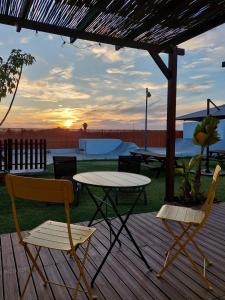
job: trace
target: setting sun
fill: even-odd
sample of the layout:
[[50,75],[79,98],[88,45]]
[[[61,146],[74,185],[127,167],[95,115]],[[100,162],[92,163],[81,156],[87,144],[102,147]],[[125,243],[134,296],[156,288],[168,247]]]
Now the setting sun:
[[71,127],[73,125],[73,121],[71,120],[67,120],[63,123],[64,127]]

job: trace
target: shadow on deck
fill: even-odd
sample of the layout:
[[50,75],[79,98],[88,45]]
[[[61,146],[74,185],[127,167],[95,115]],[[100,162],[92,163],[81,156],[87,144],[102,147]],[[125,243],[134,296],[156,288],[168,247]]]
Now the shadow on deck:
[[[94,292],[100,299],[115,300],[120,299],[124,300],[137,299],[143,300],[158,299],[175,299],[179,300],[184,299],[225,299],[225,202],[214,205],[214,210],[208,221],[207,225],[198,239],[200,244],[214,264],[208,268],[207,275],[213,286],[213,291],[207,291],[198,275],[184,256],[180,256],[164,275],[161,280],[156,277],[156,273],[164,262],[164,253],[171,240],[159,221],[155,218],[154,213],[147,213],[131,216],[128,225],[136,240],[142,249],[145,256],[154,271],[149,273],[142,261],[137,255],[133,245],[125,234],[120,235],[120,239],[123,243],[121,249],[115,246],[102,269],[95,282]],[[0,251],[0,299],[9,300],[18,299],[20,290],[23,286],[29,270],[29,262],[23,248],[18,244],[16,233],[0,235],[1,246]],[[65,282],[74,287],[76,275],[73,271],[73,265],[69,258],[59,251],[51,251],[42,249],[40,262],[47,277],[60,282]],[[90,256],[86,265],[86,269],[89,279],[94,275],[96,268],[100,263],[109,243],[109,231],[103,222],[96,226],[97,230],[90,249]],[[71,299],[70,291],[56,286],[44,288],[40,279],[35,272],[30,282],[24,299],[49,299]],[[87,299],[84,293],[80,293],[78,299]],[[118,227],[118,220],[113,220],[114,227]],[[195,256],[197,262],[201,264],[200,258]]]

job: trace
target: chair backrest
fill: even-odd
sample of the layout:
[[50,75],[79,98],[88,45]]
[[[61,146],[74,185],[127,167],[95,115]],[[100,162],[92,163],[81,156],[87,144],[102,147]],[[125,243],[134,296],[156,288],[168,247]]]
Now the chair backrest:
[[118,171],[122,172],[135,173],[139,174],[141,169],[141,160],[142,162],[141,156],[119,156],[118,161]]
[[214,172],[213,176],[212,181],[207,194],[207,198],[202,207],[201,210],[205,211],[206,215],[206,217],[208,216],[212,209],[215,196],[216,190],[217,185],[219,176],[221,171],[221,167],[218,165],[217,165],[214,171]]
[[66,178],[71,178],[72,180],[73,175],[77,174],[77,160],[76,156],[71,157],[65,156],[53,156],[54,172],[55,179]]
[[36,178],[19,176],[7,174],[6,177],[6,187],[12,201],[12,205],[13,217],[17,232],[21,241],[22,241],[22,236],[21,236],[19,223],[17,215],[16,204],[16,200],[23,199],[27,200],[47,202],[56,203],[64,203],[65,207],[66,216],[68,227],[68,231],[70,231],[70,209],[69,204],[73,202],[74,196],[73,186],[71,182],[67,180],[46,179],[40,178]]

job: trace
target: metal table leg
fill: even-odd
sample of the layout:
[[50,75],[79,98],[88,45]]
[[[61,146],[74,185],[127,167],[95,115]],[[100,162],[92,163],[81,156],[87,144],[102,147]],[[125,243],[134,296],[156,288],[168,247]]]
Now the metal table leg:
[[122,225],[121,226],[118,231],[106,254],[103,259],[94,276],[91,282],[91,286],[93,287],[95,281],[105,262],[110,253],[119,237],[124,227],[127,232],[130,238],[137,250],[141,258],[149,270],[149,271],[153,271],[152,270],[145,258],[139,247],[136,242],[131,233],[126,225],[127,222],[130,216],[131,215],[136,204],[140,198],[142,193],[143,193],[145,187],[141,187],[140,191],[133,204],[129,210],[124,220],[123,219],[118,210],[113,200],[108,193],[108,198],[117,216],[120,220]]
[[[109,205],[109,204],[107,201],[108,198],[109,200],[109,194],[111,190],[112,189],[108,189],[106,192],[104,189],[105,195],[103,199],[99,199],[100,201],[100,205],[97,200],[97,199],[93,194],[88,186],[86,186],[86,188],[90,196],[94,202],[97,208],[93,216],[88,225],[89,228],[93,223],[94,220],[98,213],[99,212],[102,216],[103,218],[106,222],[110,230],[110,235],[111,233],[116,237],[117,234],[115,232],[111,224],[111,223],[108,218],[107,213],[106,215],[102,209],[102,205],[104,204]],[[121,247],[121,243],[119,239],[118,242]],[[102,222],[101,220],[100,222]]]

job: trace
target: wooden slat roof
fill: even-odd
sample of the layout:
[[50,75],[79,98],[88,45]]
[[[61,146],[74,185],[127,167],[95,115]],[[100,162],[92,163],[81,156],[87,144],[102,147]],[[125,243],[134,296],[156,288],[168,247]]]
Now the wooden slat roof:
[[0,23],[11,25],[16,25],[19,32],[22,27],[26,28],[71,37],[71,41],[75,41],[78,38],[83,39],[116,45],[120,47],[124,46],[128,47],[146,49],[156,51],[168,51],[170,47],[176,45],[217,26],[225,23],[225,0],[135,0],[0,0]]

